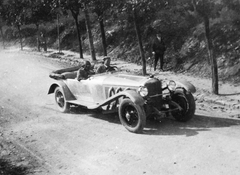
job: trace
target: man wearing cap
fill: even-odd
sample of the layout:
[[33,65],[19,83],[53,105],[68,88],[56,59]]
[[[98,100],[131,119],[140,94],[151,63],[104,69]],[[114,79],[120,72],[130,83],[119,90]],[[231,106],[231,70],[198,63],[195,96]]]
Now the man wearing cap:
[[103,73],[108,71],[110,67],[110,61],[111,61],[110,57],[104,57],[101,65],[99,65],[96,67],[96,71],[94,72],[99,73]]

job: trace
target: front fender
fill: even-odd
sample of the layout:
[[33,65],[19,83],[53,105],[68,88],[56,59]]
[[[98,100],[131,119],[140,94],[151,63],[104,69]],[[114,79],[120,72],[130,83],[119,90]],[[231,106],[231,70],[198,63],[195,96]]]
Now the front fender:
[[58,81],[54,83],[50,86],[48,93],[49,94],[54,93],[55,89],[58,87],[60,87],[62,90],[67,101],[73,100],[77,100],[76,99],[67,86],[63,81]]
[[183,88],[187,91],[192,92],[190,93],[195,93],[196,91],[196,89],[194,85],[187,81],[175,81],[176,83],[176,88]]
[[136,91],[132,90],[125,90],[127,91],[123,91],[119,94],[121,94],[121,96],[125,96],[127,97],[134,103],[141,106],[144,105],[144,101],[145,101]]

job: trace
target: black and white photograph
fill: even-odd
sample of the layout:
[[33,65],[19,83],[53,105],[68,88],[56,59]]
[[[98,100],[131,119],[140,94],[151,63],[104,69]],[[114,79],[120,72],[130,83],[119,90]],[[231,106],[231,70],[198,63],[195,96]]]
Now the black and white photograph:
[[239,175],[240,167],[240,0],[0,0],[0,175]]

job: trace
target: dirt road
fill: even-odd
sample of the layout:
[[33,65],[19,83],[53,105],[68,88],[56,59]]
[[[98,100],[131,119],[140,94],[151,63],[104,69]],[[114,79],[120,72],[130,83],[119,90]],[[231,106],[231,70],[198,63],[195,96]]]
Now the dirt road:
[[[180,175],[192,174],[201,175],[223,175],[227,174],[238,175],[240,171],[240,121],[224,118],[220,112],[218,117],[209,116],[207,111],[203,114],[198,110],[197,115],[189,122],[183,124],[171,119],[165,119],[158,123],[148,122],[143,134],[134,134],[129,132],[121,125],[117,116],[111,115],[103,115],[98,113],[85,110],[79,108],[69,114],[63,114],[57,111],[52,95],[47,95],[48,89],[52,81],[48,76],[50,71],[60,68],[59,64],[44,57],[39,56],[35,56],[14,51],[0,52],[0,127],[0,146],[2,158],[13,157],[21,157],[17,161],[16,167],[22,166],[31,167],[30,174],[47,175],[97,175],[139,175],[143,174],[150,175],[171,175],[175,174]],[[6,149],[10,144],[12,151],[8,152]]]

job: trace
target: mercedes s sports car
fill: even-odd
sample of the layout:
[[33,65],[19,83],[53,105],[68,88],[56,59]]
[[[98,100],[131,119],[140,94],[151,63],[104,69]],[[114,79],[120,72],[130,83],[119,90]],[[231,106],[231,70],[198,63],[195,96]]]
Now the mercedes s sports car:
[[[153,117],[157,119],[170,116],[175,118],[178,121],[185,122],[189,120],[194,116],[195,110],[195,101],[192,94],[196,91],[195,87],[189,82],[179,82],[171,80],[167,81],[164,81],[154,77],[153,75],[149,76],[141,76],[118,72],[108,72],[106,73],[91,75],[88,79],[79,81],[75,79],[57,78],[51,75],[49,76],[55,80],[49,89],[48,94],[55,93],[55,100],[59,110],[62,112],[69,112],[70,106],[75,105],[83,106],[89,109],[101,109],[102,111],[113,112],[118,112],[119,118],[122,125],[129,131],[135,133],[141,133],[146,125],[147,118]],[[63,72],[62,70],[57,72]]]

